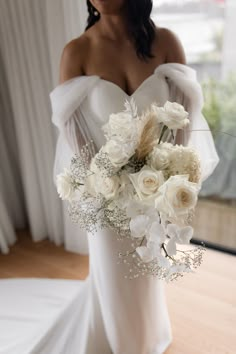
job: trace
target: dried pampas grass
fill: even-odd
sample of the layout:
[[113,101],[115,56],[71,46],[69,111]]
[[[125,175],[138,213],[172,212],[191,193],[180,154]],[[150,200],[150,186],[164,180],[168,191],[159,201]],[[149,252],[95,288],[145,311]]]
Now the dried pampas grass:
[[151,109],[149,109],[144,113],[142,114],[141,121],[145,122],[144,125],[141,136],[140,137],[140,142],[136,150],[136,157],[138,160],[142,160],[152,151],[155,141],[159,138],[161,129],[160,127],[160,123],[158,123],[157,116],[155,112]]

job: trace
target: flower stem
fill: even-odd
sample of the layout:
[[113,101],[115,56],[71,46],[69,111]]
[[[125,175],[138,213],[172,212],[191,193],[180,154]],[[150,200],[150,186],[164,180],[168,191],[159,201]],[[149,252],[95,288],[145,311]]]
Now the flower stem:
[[[144,236],[141,241],[139,245],[139,248],[141,246],[145,238],[145,236]],[[128,253],[131,254],[132,254],[136,252],[136,249],[134,249],[134,251]]]
[[162,247],[165,253],[165,256],[173,260],[174,262],[175,260],[175,259],[168,255],[167,251],[166,250],[165,245],[166,244],[162,243]]
[[166,125],[163,125],[161,132],[160,137],[158,141],[158,144],[160,144],[162,138],[165,132],[168,128]]

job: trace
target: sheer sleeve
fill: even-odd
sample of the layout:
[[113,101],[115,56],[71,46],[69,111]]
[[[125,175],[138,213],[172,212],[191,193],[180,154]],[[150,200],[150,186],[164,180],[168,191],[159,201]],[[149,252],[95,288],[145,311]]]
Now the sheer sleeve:
[[202,181],[206,180],[213,172],[219,161],[219,159],[208,123],[202,113],[203,104],[204,102],[201,86],[197,79],[195,70],[186,65],[175,63],[170,63],[159,66],[159,69],[166,78],[169,88],[169,100],[172,102],[177,102],[183,105],[189,114],[190,124],[182,130],[178,130],[175,136],[175,143],[182,144],[185,146],[190,146],[196,149],[200,157],[202,174]]
[[62,172],[65,167],[69,168],[71,159],[75,154],[79,155],[82,147],[87,143],[92,140],[91,135],[86,120],[81,111],[80,106],[89,91],[99,78],[95,76],[82,76],[69,80],[55,88],[50,94],[52,110],[52,121],[58,128],[58,133],[53,171],[53,180],[56,185],[56,175]]

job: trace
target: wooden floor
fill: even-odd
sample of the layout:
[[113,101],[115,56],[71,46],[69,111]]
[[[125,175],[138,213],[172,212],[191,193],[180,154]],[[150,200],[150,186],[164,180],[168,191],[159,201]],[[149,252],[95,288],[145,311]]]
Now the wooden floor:
[[[236,257],[208,249],[204,256],[204,260],[200,268],[196,270],[196,274],[188,274],[175,282],[166,284],[166,295],[173,332],[173,342],[165,354],[236,354]],[[87,256],[82,256],[64,251],[63,247],[58,247],[48,241],[33,243],[27,233],[21,232],[19,236],[19,240],[11,249],[9,254],[0,256],[0,278],[21,277],[43,277],[52,278],[83,279],[87,276],[89,260]]]

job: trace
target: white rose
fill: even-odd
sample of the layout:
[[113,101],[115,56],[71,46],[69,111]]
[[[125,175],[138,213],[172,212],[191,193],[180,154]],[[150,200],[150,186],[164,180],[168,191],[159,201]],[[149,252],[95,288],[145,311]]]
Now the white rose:
[[56,177],[56,181],[57,191],[61,199],[70,201],[74,198],[75,194],[75,191],[72,182],[72,178],[70,172],[67,168],[64,168],[64,169],[63,173],[57,175]]
[[188,181],[188,175],[175,175],[177,176],[172,176],[161,186],[159,190],[159,194],[155,201],[155,207],[160,211],[166,213],[170,217],[177,217],[185,214],[195,207],[198,197],[198,193],[200,188],[198,184],[194,183]]
[[174,102],[167,101],[163,107],[159,107],[155,105],[151,107],[156,111],[157,115],[157,118],[159,122],[164,124],[165,125],[170,129],[181,129],[187,125],[188,123],[189,125],[188,113],[181,104]]
[[168,167],[168,166],[170,162],[170,153],[166,150],[161,148],[161,144],[160,146],[154,147],[148,158],[148,164],[153,168],[157,170],[162,170]]
[[164,183],[164,179],[163,174],[161,171],[156,171],[148,166],[146,165],[138,172],[133,174],[129,174],[129,177],[136,191],[139,198],[139,199],[143,200],[152,199],[157,195],[159,187]]
[[106,177],[104,177],[100,175],[96,175],[95,180],[95,184],[94,188],[96,193],[97,194],[101,193],[106,199],[113,199],[117,196],[120,185],[120,181],[118,176]]
[[114,166],[119,168],[123,166],[128,162],[130,158],[135,152],[135,150],[132,144],[125,144],[118,140],[112,140],[114,139],[110,140],[102,147],[102,151],[107,153],[109,159]]
[[133,141],[137,136],[137,130],[136,126],[135,121],[131,115],[127,113],[123,112],[118,113],[110,115],[109,122],[105,124],[102,128],[109,138],[115,137],[119,137],[122,141],[126,142]]

